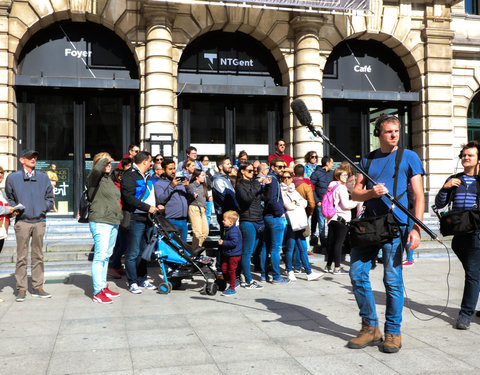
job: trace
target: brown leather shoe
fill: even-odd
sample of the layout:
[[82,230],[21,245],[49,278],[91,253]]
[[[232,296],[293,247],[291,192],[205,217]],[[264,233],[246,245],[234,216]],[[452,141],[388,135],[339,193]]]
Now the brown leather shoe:
[[353,349],[361,349],[367,346],[373,346],[381,344],[382,340],[382,335],[380,331],[379,327],[373,327],[368,325],[365,319],[362,319],[362,327],[358,335],[347,343],[347,347]]
[[107,271],[107,275],[115,279],[121,279],[122,277],[122,276],[117,269],[109,267]]
[[385,341],[383,345],[383,352],[388,353],[397,353],[400,349],[402,345],[401,344],[401,334],[396,335],[392,334],[385,334]]

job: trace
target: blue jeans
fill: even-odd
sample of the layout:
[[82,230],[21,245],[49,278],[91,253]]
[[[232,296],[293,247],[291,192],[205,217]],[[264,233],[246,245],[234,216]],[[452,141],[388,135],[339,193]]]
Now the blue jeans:
[[210,226],[211,220],[211,215],[213,211],[213,207],[214,207],[213,201],[207,201],[206,204],[206,215],[208,223],[209,227]]
[[94,256],[91,270],[93,282],[93,287],[95,295],[102,291],[107,285],[107,274],[109,257],[111,256],[115,245],[118,229],[118,225],[114,225],[105,223],[90,222],[89,225],[95,243],[94,250]]
[[249,284],[252,280],[251,271],[251,257],[259,242],[262,236],[264,229],[264,225],[263,221],[257,222],[241,221],[239,226],[242,236],[242,241],[243,249],[241,261],[241,268],[243,273],[245,277],[245,282]]
[[287,225],[286,231],[285,254],[286,271],[292,271],[292,262],[294,250],[298,253],[299,258],[305,269],[307,275],[312,273],[309,261],[307,252],[308,250],[308,246],[302,230],[298,231],[293,231],[290,225]]
[[188,227],[187,220],[185,219],[168,219],[180,232],[180,238],[185,242],[187,241],[188,231]]
[[474,235],[454,236],[452,242],[452,248],[459,260],[460,260],[465,271],[465,279],[463,295],[461,306],[460,314],[470,319],[471,319],[476,307],[479,296],[480,288],[480,231],[477,231]]
[[[292,262],[292,264],[294,269],[299,270],[302,268],[302,263],[300,254],[300,250],[301,251],[298,245],[296,243],[293,251]],[[307,246],[309,242],[307,238],[305,238]],[[307,252],[308,250],[308,245],[307,247]],[[308,253],[307,256],[308,258]]]
[[126,274],[129,286],[135,283],[139,285],[143,283],[146,279],[147,271],[147,262],[142,259],[141,255],[146,245],[148,239],[151,235],[153,228],[149,223],[132,220],[131,219],[129,231],[129,243],[125,255],[125,264]]
[[402,313],[404,302],[402,276],[402,258],[403,250],[408,235],[407,228],[403,226],[401,229],[401,236],[382,246],[353,247],[351,251],[351,257],[350,276],[353,288],[353,292],[360,310],[360,316],[365,319],[368,325],[374,327],[378,327],[379,325],[374,298],[369,277],[369,272],[372,266],[372,260],[375,259],[380,249],[383,249],[382,253],[384,274],[384,283],[386,291],[386,303],[385,326],[384,330],[386,334],[401,334],[401,329]]
[[283,217],[273,217],[272,215],[268,215],[264,217],[265,227],[265,231],[266,251],[271,252],[272,274],[274,279],[281,279],[280,266],[280,254],[282,249],[282,245],[283,237],[286,225]]
[[327,248],[326,224],[326,221],[322,214],[321,210],[321,206],[316,206],[318,225],[320,244],[321,246]]

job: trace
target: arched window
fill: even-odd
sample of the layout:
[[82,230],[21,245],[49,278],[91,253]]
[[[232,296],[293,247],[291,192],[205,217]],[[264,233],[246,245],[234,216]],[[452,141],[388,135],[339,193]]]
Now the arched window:
[[474,97],[471,102],[468,109],[467,118],[468,140],[480,140],[480,91]]

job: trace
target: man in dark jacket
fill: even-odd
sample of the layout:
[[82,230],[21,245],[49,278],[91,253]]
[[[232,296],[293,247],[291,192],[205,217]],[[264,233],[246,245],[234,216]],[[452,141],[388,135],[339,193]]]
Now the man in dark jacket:
[[232,172],[232,164],[230,158],[225,156],[217,159],[217,168],[220,171],[213,176],[212,192],[215,210],[217,216],[217,220],[220,226],[221,231],[223,231],[223,213],[229,210],[239,212],[238,204],[236,200],[234,188],[228,175]]
[[288,283],[290,280],[281,276],[280,271],[280,256],[284,234],[286,226],[283,216],[285,212],[283,199],[280,188],[280,178],[287,166],[283,159],[275,157],[270,162],[270,171],[266,177],[265,186],[265,208],[264,213],[266,251],[271,252],[271,257],[273,280],[273,284],[279,284]]
[[17,294],[16,301],[20,302],[24,301],[28,287],[27,268],[28,246],[31,238],[31,271],[33,292],[32,297],[49,298],[52,296],[43,289],[44,279],[43,242],[46,226],[46,214],[53,206],[54,199],[51,182],[46,174],[35,170],[36,163],[39,153],[32,150],[25,150],[19,160],[22,165],[22,169],[9,175],[6,181],[6,194],[10,206],[21,204],[25,207],[16,217],[15,230],[17,245],[17,260],[15,273]]
[[140,257],[146,245],[146,238],[150,238],[153,227],[147,216],[149,213],[153,213],[159,210],[156,206],[156,202],[153,185],[149,172],[152,162],[151,154],[145,151],[141,151],[135,155],[132,167],[125,172],[122,178],[121,185],[121,197],[123,210],[128,211],[131,215],[129,230],[130,239],[125,254],[125,265],[127,278],[130,292],[136,294],[142,293],[142,288],[152,290],[157,289],[146,279],[147,271],[147,263]]
[[162,162],[162,166],[165,171],[165,176],[158,179],[155,183],[155,194],[157,203],[165,206],[165,217],[179,230],[183,241],[187,241],[188,229],[187,219],[188,211],[188,200],[192,201],[195,198],[189,187],[189,181],[184,177],[175,177],[175,162],[171,159],[166,159]]
[[[314,191],[314,195],[316,206],[315,218],[318,220],[318,226],[320,242],[321,246],[326,249],[327,245],[327,239],[325,231],[326,227],[326,222],[321,211],[321,203],[324,196],[333,177],[333,172],[332,170],[334,163],[332,158],[328,156],[324,156],[321,161],[321,166],[317,166],[315,170],[309,178],[315,187]],[[312,227],[312,235],[316,232],[316,228]]]

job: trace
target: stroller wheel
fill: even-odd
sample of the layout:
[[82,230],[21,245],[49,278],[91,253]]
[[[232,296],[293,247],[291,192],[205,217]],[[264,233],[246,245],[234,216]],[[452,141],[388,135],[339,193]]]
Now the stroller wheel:
[[227,282],[223,279],[221,279],[217,278],[215,281],[216,286],[219,291],[223,291],[227,288],[226,287]]
[[216,283],[207,282],[205,285],[205,293],[208,295],[212,296],[216,294],[218,290],[218,287]]
[[161,283],[158,287],[158,293],[161,294],[168,294],[171,292],[172,288],[172,284],[169,282],[167,283]]

